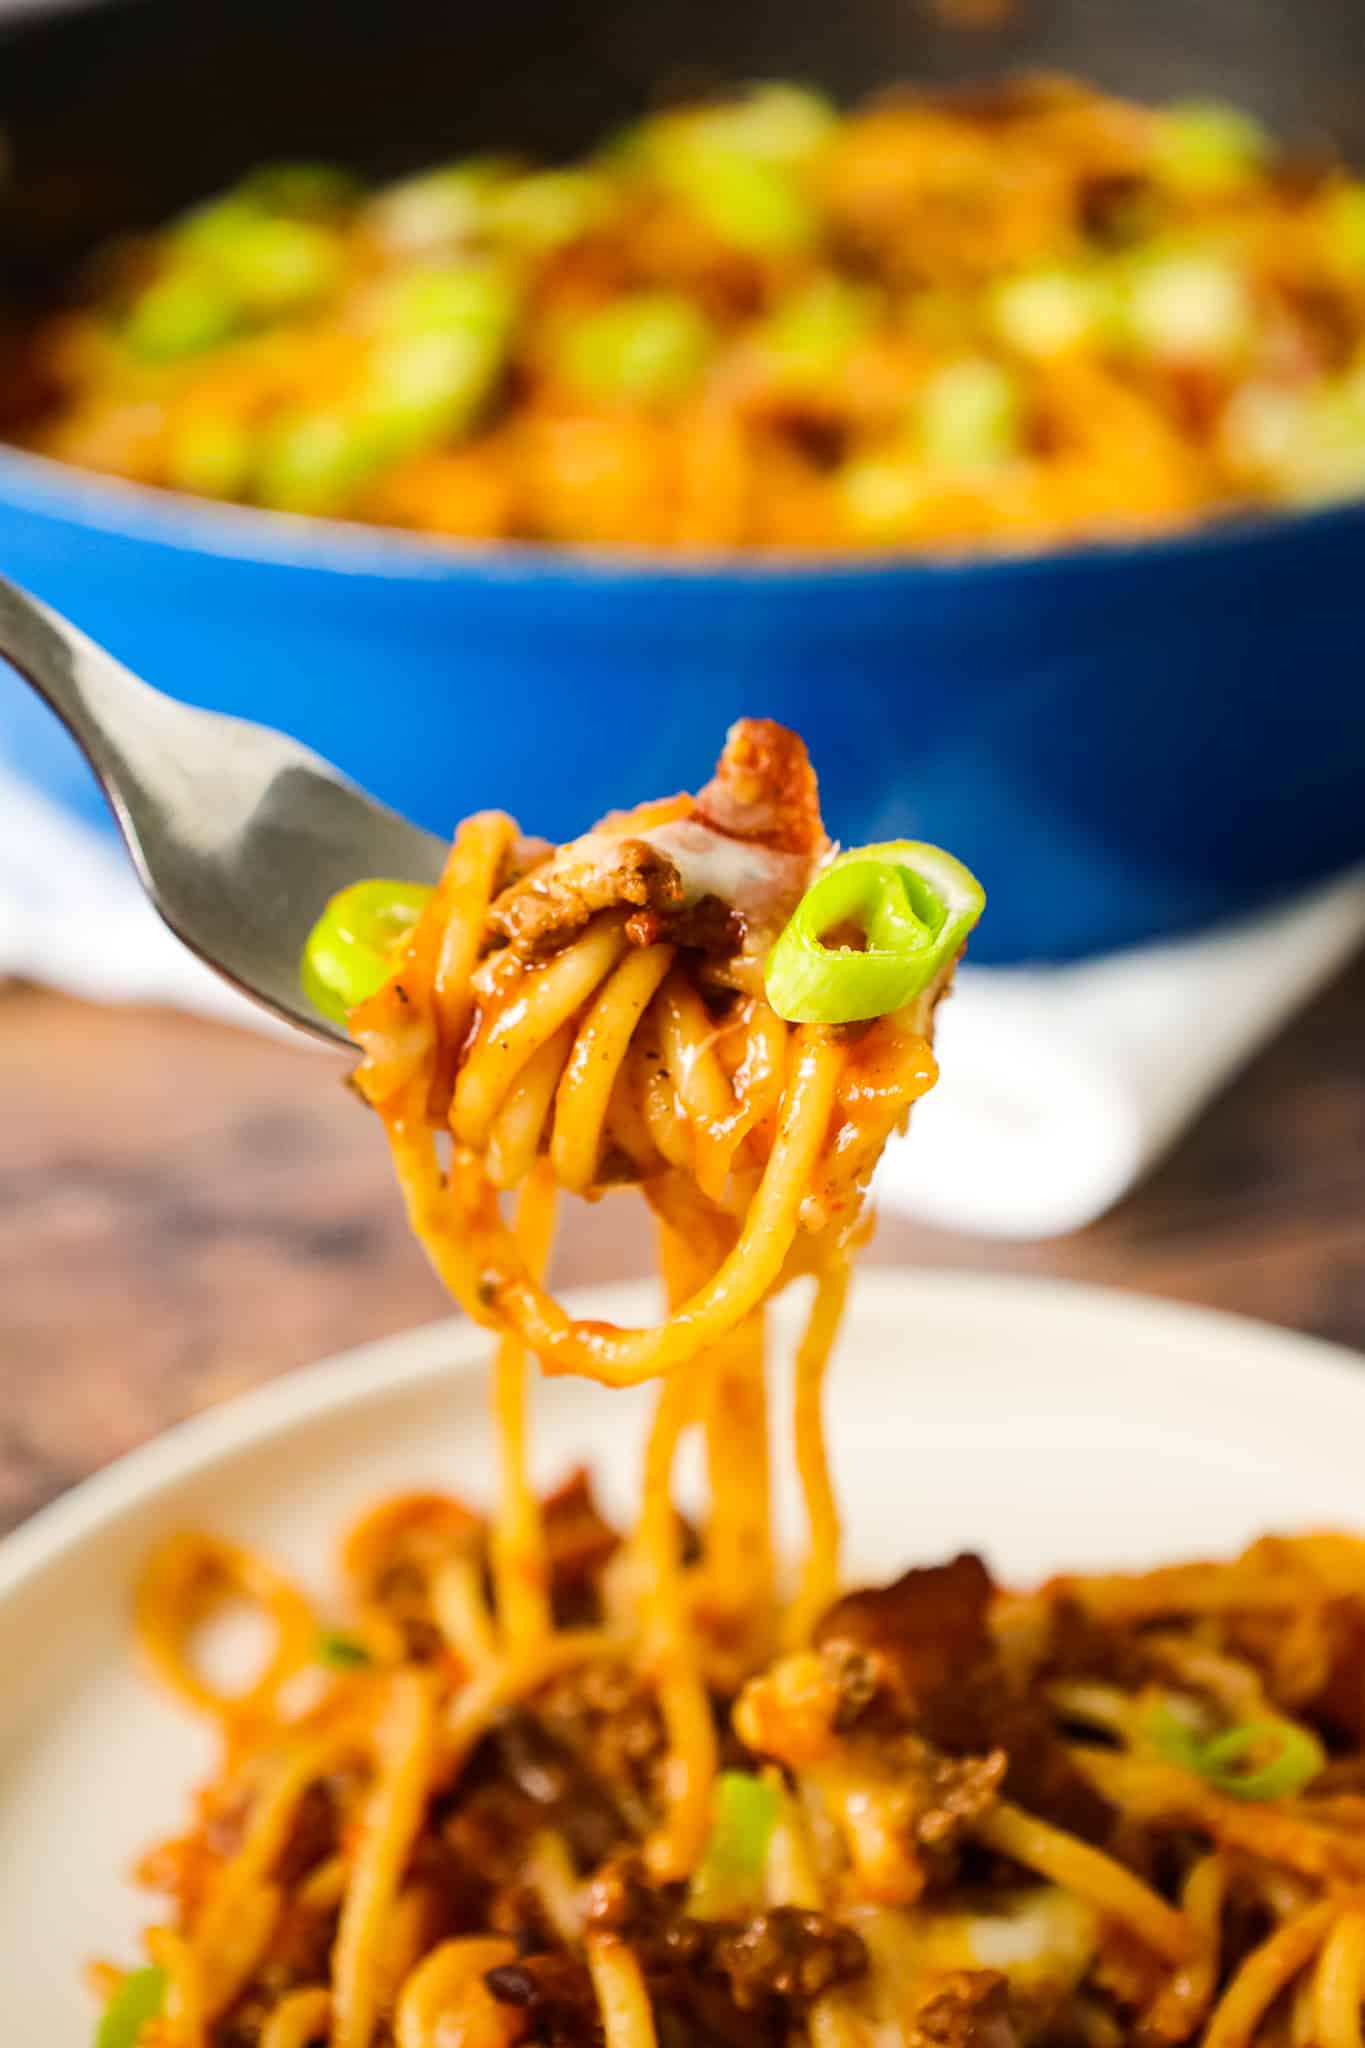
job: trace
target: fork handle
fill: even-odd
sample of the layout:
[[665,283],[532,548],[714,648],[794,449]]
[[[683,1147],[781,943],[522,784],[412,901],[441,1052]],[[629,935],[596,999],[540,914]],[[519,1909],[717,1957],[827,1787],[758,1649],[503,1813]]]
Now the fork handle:
[[116,784],[123,755],[112,733],[135,716],[140,702],[155,698],[157,694],[62,616],[10,581],[0,576],[0,654],[35,689],[67,727],[89,761],[115,810],[120,809]]

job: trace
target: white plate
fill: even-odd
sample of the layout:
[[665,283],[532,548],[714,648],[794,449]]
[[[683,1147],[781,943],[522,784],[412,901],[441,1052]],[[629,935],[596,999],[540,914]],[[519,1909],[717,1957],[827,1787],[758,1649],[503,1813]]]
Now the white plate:
[[[1265,1528],[1360,1522],[1365,1379],[1354,1356],[1282,1331],[1198,1311],[1062,1285],[957,1275],[870,1273],[857,1288],[833,1391],[832,1436],[855,1569],[879,1571],[975,1545],[1007,1576],[1026,1579],[1063,1565],[1145,1561],[1233,1547]],[[149,1543],[174,1526],[211,1525],[277,1554],[322,1594],[337,1529],[371,1497],[398,1486],[439,1485],[486,1500],[491,1450],[482,1373],[487,1341],[465,1324],[445,1324],[372,1346],[286,1379],[186,1425],[89,1482],[0,1546],[0,1974],[5,1990],[5,2042],[17,2048],[62,2048],[89,2040],[90,2010],[78,1973],[90,1954],[129,1955],[148,1906],[124,1881],[138,1847],[178,1824],[190,1784],[210,1760],[203,1731],[139,1682],[128,1653],[128,1590]],[[586,1454],[618,1510],[630,1502],[644,1401],[561,1380],[537,1392],[538,1464],[547,1479]],[[641,1290],[599,1294],[591,1311],[631,1322],[649,1313]]]

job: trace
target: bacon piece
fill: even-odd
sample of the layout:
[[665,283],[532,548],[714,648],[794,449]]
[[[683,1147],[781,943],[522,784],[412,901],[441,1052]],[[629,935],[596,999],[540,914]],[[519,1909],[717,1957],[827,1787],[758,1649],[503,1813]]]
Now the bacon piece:
[[819,806],[817,781],[804,744],[797,735],[771,719],[744,718],[730,728],[716,774],[697,798],[697,818],[728,837],[767,846],[777,851],[813,856],[824,852],[827,843]]
[[1008,1978],[992,1970],[961,1970],[930,1980],[919,1996],[904,2029],[909,2048],[1019,2048],[1020,2035],[1011,2009]]

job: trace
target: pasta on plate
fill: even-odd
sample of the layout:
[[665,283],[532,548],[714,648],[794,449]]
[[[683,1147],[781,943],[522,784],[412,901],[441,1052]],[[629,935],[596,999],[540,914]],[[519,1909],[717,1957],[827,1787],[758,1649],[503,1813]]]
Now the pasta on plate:
[[[324,1615],[271,1563],[218,1535],[178,1533],[149,1559],[136,1599],[140,1645],[158,1679],[219,1730],[221,1759],[179,1835],[148,1852],[138,1877],[166,1900],[138,1969],[97,1965],[101,2048],[968,2048],[1357,2047],[1365,1993],[1365,1545],[1340,1535],[1264,1540],[1236,1562],[1057,1580],[1030,1594],[996,1586],[978,1557],[913,1568],[885,1587],[845,1590],[822,1424],[823,1381],[882,1146],[934,1080],[932,1020],[983,900],[971,875],[941,850],[907,841],[840,852],[828,842],[805,749],[779,726],[742,720],[705,790],[616,815],[556,850],[492,811],[465,821],[434,890],[378,879],[344,892],[319,919],[303,967],[315,1003],[346,1018],[362,1055],[353,1082],[385,1126],[414,1229],[458,1300],[497,1340],[491,1387],[501,1470],[491,1511],[433,1492],[379,1501],[344,1536],[338,1610]],[[582,1470],[541,1499],[527,1480],[531,1369],[658,1385],[633,1530],[609,1524]],[[667,1314],[648,1330],[574,1319],[545,1281],[558,1193],[614,1199],[640,1191],[657,1222]],[[811,1293],[793,1370],[792,1445],[807,1520],[804,1552],[789,1576],[772,1546],[766,1304],[788,1284]],[[225,1601],[258,1610],[272,1645],[243,1690],[225,1691],[197,1657],[199,1624]],[[704,1446],[708,1500],[694,1526],[673,1504],[677,1448],[694,1431]]]

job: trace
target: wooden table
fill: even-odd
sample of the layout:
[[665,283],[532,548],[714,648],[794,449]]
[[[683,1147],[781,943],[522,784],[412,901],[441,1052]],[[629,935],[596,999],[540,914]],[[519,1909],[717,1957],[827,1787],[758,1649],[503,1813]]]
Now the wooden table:
[[[91,1470],[175,1420],[295,1365],[442,1314],[446,1301],[405,1230],[383,1146],[324,1054],[161,1012],[101,1011],[28,989],[0,990],[0,1526],[15,1522]],[[1063,1242],[1009,1246],[883,1221],[870,1257],[1072,1276],[1245,1311],[1365,1347],[1365,960],[1360,961],[1231,1087],[1148,1184],[1099,1224]],[[590,1211],[573,1204],[556,1270],[565,1282],[618,1278],[643,1270],[649,1247],[635,1204],[614,1201]]]

